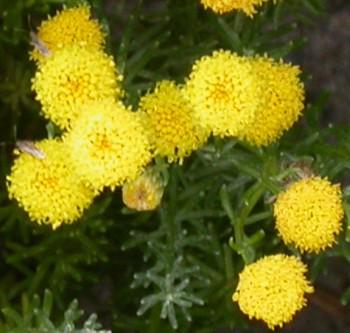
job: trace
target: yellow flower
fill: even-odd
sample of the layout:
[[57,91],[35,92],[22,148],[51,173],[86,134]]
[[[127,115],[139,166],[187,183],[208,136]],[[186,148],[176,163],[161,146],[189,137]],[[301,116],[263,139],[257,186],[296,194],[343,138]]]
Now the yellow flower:
[[167,157],[169,162],[177,161],[178,160],[182,163],[183,158],[187,156],[194,150],[198,149],[205,141],[207,137],[206,131],[199,125],[199,121],[195,116],[191,107],[184,97],[179,87],[174,82],[168,81],[163,81],[158,83],[154,91],[142,97],[140,103],[140,116],[148,133],[151,142],[156,154],[163,157]]
[[238,135],[239,138],[247,141],[256,146],[260,146],[267,145],[277,140],[286,130],[290,129],[300,116],[304,106],[304,87],[299,78],[300,71],[298,67],[283,63],[282,61],[278,62],[266,57],[257,57],[251,59],[256,76],[260,86],[260,91],[259,106],[255,116],[253,125],[244,127]]
[[201,2],[206,9],[208,8],[212,9],[215,13],[222,14],[227,13],[233,10],[242,10],[247,16],[252,17],[256,12],[255,7],[261,6],[265,2],[269,0],[201,0]]
[[292,244],[302,251],[317,253],[330,246],[336,241],[335,236],[339,234],[341,230],[344,213],[342,203],[340,186],[331,184],[327,179],[323,179],[319,177],[310,177],[312,178],[303,179],[294,183],[284,192],[279,194],[274,206],[274,215],[276,219],[276,227],[285,244]]
[[[105,42],[105,36],[98,22],[91,17],[90,7],[85,5],[79,5],[81,6],[65,9],[60,12],[57,12],[55,16],[43,22],[38,29],[37,37],[46,47],[51,53],[55,53],[56,51],[69,45],[76,44],[89,48],[102,50]],[[40,61],[45,58],[38,48],[34,48],[30,55],[32,59]]]
[[114,98],[116,99],[122,95],[120,84],[121,78],[117,73],[116,67],[113,59],[102,52],[98,50],[91,50],[75,45],[71,45],[57,52],[40,65],[32,83],[32,87],[36,94],[36,99],[41,102],[44,115],[63,129],[69,128],[72,120],[80,113],[83,106],[88,102],[101,100],[105,98]]
[[159,205],[161,201],[163,195],[164,189],[164,185],[159,175],[149,168],[138,177],[134,180],[123,185],[122,192],[122,196],[124,204],[128,207],[135,210],[140,211],[147,211],[156,209]]
[[304,276],[306,272],[306,267],[297,257],[278,254],[264,257],[256,262],[246,266],[239,276],[239,282],[236,290],[233,296],[233,301],[237,302],[242,312],[248,315],[250,319],[254,318],[265,322],[269,328],[273,329],[277,326],[281,327],[292,320],[296,312],[303,308],[306,303],[305,294],[313,292],[313,288]]
[[215,135],[220,137],[229,136],[235,136],[244,128],[251,125],[254,120],[257,107],[259,103],[259,92],[257,80],[252,70],[251,61],[247,58],[241,57],[236,54],[229,51],[220,50],[214,52],[212,55],[203,57],[194,64],[192,71],[186,83],[185,92],[188,99],[192,104],[196,114],[203,126]]
[[11,169],[11,173],[7,178],[7,182],[9,197],[16,199],[21,207],[28,212],[30,219],[39,223],[50,224],[54,229],[64,223],[71,223],[80,218],[84,210],[92,203],[94,196],[93,191],[87,187],[79,180],[74,172],[68,159],[65,145],[61,141],[55,140],[45,140],[35,145],[41,154],[39,158],[24,152],[19,155]]
[[121,185],[126,181],[134,180],[142,171],[144,167],[152,158],[149,143],[139,119],[135,113],[125,108],[121,102],[117,103],[111,100],[98,101],[85,106],[82,110],[81,114],[74,123],[71,131],[66,134],[64,138],[71,154],[73,166],[82,179],[93,187],[96,191],[100,191],[105,187],[109,187],[113,190],[117,186]]

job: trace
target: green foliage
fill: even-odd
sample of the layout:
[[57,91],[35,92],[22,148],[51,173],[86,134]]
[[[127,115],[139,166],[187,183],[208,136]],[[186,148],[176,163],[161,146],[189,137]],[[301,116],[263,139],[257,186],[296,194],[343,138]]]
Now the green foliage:
[[[0,64],[1,81],[0,86],[0,139],[0,226],[1,248],[0,303],[3,315],[0,332],[104,333],[92,315],[78,330],[76,322],[81,315],[76,302],[69,304],[72,297],[94,299],[96,309],[115,332],[188,332],[209,333],[221,328],[247,327],[247,323],[231,299],[240,272],[244,265],[264,255],[280,251],[297,253],[295,249],[285,247],[274,231],[271,202],[288,180],[295,179],[302,165],[306,165],[319,174],[337,182],[346,182],[350,164],[349,125],[321,128],[321,119],[326,99],[324,95],[307,107],[303,121],[283,137],[280,142],[263,149],[257,149],[235,140],[213,139],[179,166],[171,165],[166,170],[168,181],[162,204],[156,212],[136,213],[123,209],[119,191],[104,193],[78,223],[64,226],[55,231],[32,223],[21,209],[7,198],[5,182],[12,160],[12,144],[17,138],[33,140],[47,136],[44,121],[39,116],[39,105],[33,101],[30,85],[35,69],[28,59],[29,34],[47,14],[51,14],[64,3],[69,6],[80,2],[57,0],[33,0],[1,1]],[[89,3],[109,34],[108,51],[114,55],[123,76],[127,95],[124,102],[136,108],[140,96],[164,78],[183,83],[195,59],[218,48],[229,49],[243,55],[266,53],[275,58],[288,57],[305,44],[305,39],[291,39],[299,25],[311,23],[325,11],[325,0],[278,1],[276,5],[268,2],[252,20],[239,13],[222,16],[203,10],[197,0],[135,1],[135,6],[128,6],[128,1],[93,1]],[[350,263],[349,231],[350,217],[350,187],[344,185],[345,231],[334,248],[318,256],[307,256],[313,281],[325,270],[328,256],[340,256]],[[53,291],[53,296],[46,291],[42,304],[36,295],[47,288]],[[105,291],[107,297],[96,297],[95,286]],[[350,300],[350,292],[348,288],[341,299],[344,304]],[[64,312],[63,322],[56,320]]]
[[36,294],[30,302],[25,295],[22,299],[22,313],[18,313],[10,308],[4,308],[2,311],[6,319],[6,324],[0,328],[0,332],[13,333],[110,333],[110,331],[100,330],[101,326],[97,321],[97,316],[93,314],[86,320],[81,328],[76,328],[76,321],[83,315],[83,311],[78,309],[78,303],[76,300],[72,302],[64,313],[64,317],[58,325],[54,324],[51,319],[51,315],[53,304],[53,300],[52,293],[46,290],[43,299],[41,306],[39,297]]
[[[65,226],[54,232],[48,227],[40,227],[33,225],[19,208],[13,205],[6,205],[0,208],[0,219],[2,223],[1,231],[12,236],[6,238],[3,245],[6,250],[5,262],[9,269],[4,275],[0,283],[1,287],[0,296],[5,304],[25,292],[31,295],[40,292],[43,284],[53,290],[57,291],[57,301],[62,302],[59,292],[69,289],[69,285],[73,279],[77,284],[83,280],[92,282],[98,280],[98,274],[88,268],[98,262],[103,262],[107,261],[106,248],[107,241],[104,233],[112,222],[105,218],[102,221],[101,216],[110,203],[110,198],[95,204],[85,215],[83,221],[77,224]],[[12,286],[13,280],[17,281],[16,285]]]

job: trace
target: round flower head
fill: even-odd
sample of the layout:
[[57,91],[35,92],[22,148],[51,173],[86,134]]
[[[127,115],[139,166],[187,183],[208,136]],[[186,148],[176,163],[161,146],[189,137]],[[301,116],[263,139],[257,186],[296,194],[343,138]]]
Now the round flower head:
[[[105,41],[104,40],[105,36],[98,22],[91,17],[90,7],[85,5],[79,5],[81,6],[64,9],[60,12],[57,12],[54,17],[50,17],[40,25],[36,36],[40,44],[46,47],[50,54],[54,53],[58,50],[73,44],[84,46],[94,49],[102,49]],[[30,54],[32,59],[40,61],[44,59],[45,55],[38,44],[34,42],[35,49]]]
[[141,172],[144,166],[150,161],[151,157],[149,142],[145,134],[141,123],[135,113],[125,108],[122,103],[116,103],[112,100],[98,101],[85,106],[81,114],[75,121],[71,131],[66,134],[65,138],[72,161],[74,167],[82,179],[93,187],[96,191],[100,191],[105,187],[109,187],[113,190],[117,186],[121,185],[126,181],[134,180]]
[[39,223],[50,224],[54,229],[64,223],[71,223],[81,217],[83,210],[89,206],[93,201],[94,195],[93,191],[84,185],[77,177],[73,171],[70,163],[67,159],[67,153],[65,145],[61,141],[55,140],[45,140],[36,144],[36,152],[30,153],[22,152],[15,161],[10,174],[7,178],[7,182],[9,197],[17,200],[19,204],[29,215],[30,219]]
[[164,185],[159,175],[149,169],[141,174],[141,175],[134,180],[123,185],[122,192],[122,196],[124,204],[128,207],[135,210],[140,211],[147,211],[156,209],[159,205],[161,201],[163,195],[164,189]]
[[269,0],[201,0],[201,2],[206,9],[208,8],[212,9],[215,13],[222,14],[227,13],[234,10],[240,10],[244,12],[247,16],[252,17],[256,12],[255,7],[261,6],[265,2]]
[[281,254],[265,257],[252,264],[246,266],[239,276],[239,282],[236,290],[233,296],[233,301],[237,302],[242,312],[249,316],[250,319],[254,318],[265,322],[269,328],[273,329],[277,326],[281,327],[292,320],[297,311],[303,308],[306,303],[305,294],[313,292],[313,288],[304,276],[306,272],[306,266],[297,258],[293,256],[288,256]]
[[80,113],[83,106],[88,102],[101,100],[105,98],[114,98],[116,99],[122,95],[120,84],[121,77],[117,73],[116,67],[113,59],[102,52],[97,50],[90,50],[76,45],[72,45],[57,52],[40,65],[32,82],[32,87],[36,94],[36,99],[41,102],[44,115],[63,129],[69,129],[72,120]]
[[199,121],[195,116],[191,107],[184,97],[179,87],[174,82],[168,81],[163,81],[158,83],[154,91],[142,97],[140,103],[140,116],[143,121],[144,125],[156,154],[168,158],[169,162],[175,161],[179,160],[181,164],[183,158],[190,154],[194,150],[198,149],[205,141],[207,137],[206,131],[199,125]]
[[205,56],[198,60],[193,67],[184,91],[202,125],[216,136],[236,136],[245,126],[250,126],[253,121],[259,100],[257,85],[257,81],[252,71],[251,63],[248,58],[240,57],[234,53],[227,51],[216,51],[210,56]]
[[317,253],[330,246],[335,242],[335,237],[341,230],[342,224],[341,224],[344,214],[342,204],[341,191],[339,185],[333,185],[328,180],[317,177],[310,177],[312,178],[303,179],[292,184],[286,191],[279,194],[274,205],[274,215],[276,219],[276,227],[285,244],[292,244],[303,252],[313,252]]
[[267,145],[275,141],[297,121],[303,109],[304,95],[304,87],[299,78],[300,71],[298,67],[278,62],[266,57],[257,57],[251,59],[255,74],[260,85],[260,96],[259,100],[260,104],[256,113],[253,125],[243,128],[238,137],[256,146],[260,146]]

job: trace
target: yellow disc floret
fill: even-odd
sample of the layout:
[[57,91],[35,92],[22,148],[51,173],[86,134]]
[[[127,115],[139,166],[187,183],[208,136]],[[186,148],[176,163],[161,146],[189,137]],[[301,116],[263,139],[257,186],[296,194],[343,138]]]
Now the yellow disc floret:
[[149,169],[144,172],[138,177],[134,180],[123,185],[122,192],[122,196],[124,204],[128,207],[135,210],[140,211],[147,211],[156,209],[159,205],[161,201],[163,195],[164,189],[164,185],[159,175],[150,169]]
[[167,158],[169,162],[180,160],[180,162],[194,150],[198,149],[205,141],[207,137],[207,133],[201,126],[190,105],[184,97],[180,88],[174,82],[168,81],[163,81],[158,83],[154,91],[142,97],[140,103],[140,116],[143,121],[151,142],[156,154]]
[[122,185],[125,181],[129,181],[134,179],[142,172],[143,168],[151,159],[150,146],[139,118],[135,113],[125,108],[121,102],[116,103],[112,100],[106,100],[104,101],[92,103],[84,107],[80,116],[75,121],[71,131],[64,136],[76,171],[84,181],[91,185],[96,191],[100,191],[105,187],[109,187],[113,190],[117,186]]
[[201,0],[201,2],[205,8],[209,8],[215,12],[215,13],[222,14],[230,12],[234,10],[240,10],[244,12],[247,16],[252,17],[256,12],[256,7],[258,7],[268,0]]
[[184,91],[202,125],[216,136],[235,136],[244,128],[251,125],[254,120],[257,107],[259,103],[259,91],[256,78],[252,70],[251,61],[247,58],[241,57],[236,54],[229,51],[215,51],[211,56],[204,56],[195,63],[189,78],[186,83]]
[[251,59],[255,74],[260,85],[260,94],[258,111],[256,113],[253,125],[244,127],[237,137],[247,141],[253,145],[258,146],[262,146],[267,145],[279,139],[283,132],[291,128],[300,116],[304,106],[304,87],[299,78],[300,71],[298,67],[285,64],[281,61],[277,62],[272,59],[265,57],[256,57]]
[[275,327],[282,326],[292,320],[297,311],[303,308],[306,303],[305,294],[313,292],[313,288],[305,277],[306,267],[299,259],[293,256],[288,256],[281,254],[265,257],[252,264],[246,266],[239,276],[239,282],[236,290],[233,296],[233,301],[237,302],[242,312],[249,316],[250,319],[254,318],[265,322],[269,328],[274,329]]
[[36,94],[36,99],[41,102],[44,115],[63,129],[69,128],[71,122],[80,112],[85,103],[101,100],[105,98],[114,98],[116,99],[122,95],[120,84],[121,77],[117,73],[116,67],[113,59],[101,51],[88,49],[76,45],[72,45],[57,52],[40,65],[32,83],[32,87]]
[[[64,9],[60,12],[57,12],[55,16],[50,17],[41,24],[37,32],[37,38],[48,50],[52,54],[58,50],[70,45],[74,44],[93,49],[103,49],[105,36],[98,22],[91,18],[90,6],[82,5],[81,6]],[[40,47],[36,47],[31,53],[31,59],[42,61],[45,57],[40,50]]]
[[276,220],[276,227],[280,235],[285,243],[293,245],[302,251],[317,253],[330,246],[336,241],[335,237],[340,233],[344,214],[342,202],[340,186],[330,183],[327,179],[323,179],[319,177],[310,177],[312,178],[303,179],[292,184],[286,191],[279,194],[274,206],[274,213]]
[[61,141],[55,140],[45,140],[36,144],[36,146],[40,154],[21,153],[12,166],[11,173],[7,178],[9,197],[17,200],[19,204],[29,215],[30,219],[39,223],[50,224],[54,229],[64,223],[71,223],[81,217],[83,210],[89,206],[93,201],[94,195],[93,191],[84,185],[75,174],[67,157],[67,151],[65,146]]

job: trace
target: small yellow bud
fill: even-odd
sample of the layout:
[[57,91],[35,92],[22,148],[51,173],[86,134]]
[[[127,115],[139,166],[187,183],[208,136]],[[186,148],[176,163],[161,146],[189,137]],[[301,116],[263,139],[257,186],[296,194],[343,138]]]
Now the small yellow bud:
[[134,180],[125,184],[122,189],[122,195],[124,204],[128,207],[135,210],[140,211],[147,211],[156,209],[159,205],[161,201],[163,195],[164,189],[164,184],[159,175],[153,171],[149,169],[142,174]]

